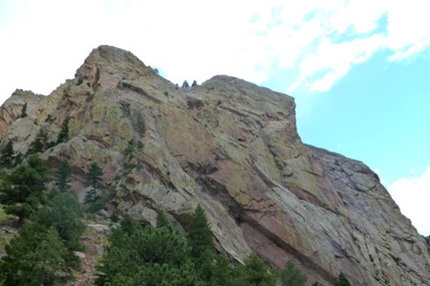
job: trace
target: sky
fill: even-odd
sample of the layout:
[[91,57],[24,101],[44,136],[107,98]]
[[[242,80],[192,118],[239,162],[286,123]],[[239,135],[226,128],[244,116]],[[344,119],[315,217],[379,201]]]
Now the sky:
[[290,0],[227,0],[212,1],[78,0],[71,1],[53,0],[0,0],[0,103],[4,102],[17,88],[47,95],[67,79],[73,78],[76,70],[93,49],[103,44],[112,45],[132,52],[146,64],[158,69],[161,75],[173,82],[181,84],[184,80],[202,82],[218,74],[226,74],[244,79],[294,97],[297,105],[296,113],[299,134],[305,143],[330,150],[363,162],[376,172],[402,211],[412,222],[421,234],[430,236],[430,222],[426,219],[430,195],[430,20],[427,0],[325,0],[294,1]]

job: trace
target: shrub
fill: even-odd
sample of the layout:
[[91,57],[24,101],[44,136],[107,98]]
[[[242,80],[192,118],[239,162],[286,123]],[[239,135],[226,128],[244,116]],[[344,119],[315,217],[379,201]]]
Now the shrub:
[[188,109],[194,109],[195,105],[193,101],[192,100],[188,100],[187,103]]
[[293,263],[290,259],[288,262],[287,260],[285,267],[281,272],[281,281],[282,285],[287,286],[304,286],[306,281],[307,281],[307,276],[300,271]]
[[27,112],[26,114],[27,107],[27,103],[25,103],[21,111],[20,118],[23,118],[27,117]]
[[338,277],[335,281],[334,286],[351,286],[350,282],[348,280],[344,274],[342,273],[340,273]]

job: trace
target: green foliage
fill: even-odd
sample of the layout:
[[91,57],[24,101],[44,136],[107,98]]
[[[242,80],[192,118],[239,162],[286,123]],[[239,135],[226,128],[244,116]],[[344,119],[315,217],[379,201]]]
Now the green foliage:
[[95,196],[95,198],[93,202],[88,206],[87,211],[87,212],[91,213],[95,213],[105,208],[107,203],[107,199],[105,197],[99,196]]
[[6,213],[1,207],[0,209],[0,226],[6,225],[9,224],[9,223],[13,217],[12,215],[6,214]]
[[69,280],[73,280],[72,269],[79,269],[81,265],[80,260],[73,252],[85,249],[79,238],[85,229],[85,225],[81,221],[82,213],[81,206],[74,193],[51,190],[47,195],[44,191],[44,184],[52,179],[50,170],[43,165],[43,161],[36,155],[29,157],[27,165],[19,167],[9,175],[5,177],[1,185],[1,196],[2,202],[7,203],[6,211],[19,216],[21,220],[28,218],[17,234],[5,248],[6,254],[0,262],[0,285],[63,285]]
[[3,204],[7,204],[5,209],[6,213],[18,216],[21,222],[30,216],[38,206],[44,199],[43,193],[44,189],[44,184],[48,181],[50,173],[48,168],[43,165],[43,161],[38,156],[34,155],[28,159],[28,165],[22,166],[16,169],[8,176],[4,180],[0,187],[0,200]]
[[91,188],[85,195],[84,199],[84,203],[87,204],[91,204],[95,202],[97,198],[96,191],[94,188]]
[[193,87],[197,86],[197,82],[198,81],[194,80],[191,86],[192,87]]
[[189,86],[188,82],[185,80],[182,85],[183,88],[188,88]]
[[188,257],[189,249],[183,236],[168,227],[155,228],[148,226],[145,228],[127,218],[121,222],[121,226],[113,230],[108,238],[110,243],[106,248],[101,260],[97,267],[100,275],[96,281],[96,285],[198,285],[193,264],[191,262]]
[[85,183],[83,184],[87,187],[91,187],[91,188],[87,193],[84,199],[84,204],[94,203],[98,198],[96,194],[96,190],[101,188],[103,187],[102,180],[103,171],[95,162],[90,165],[90,166]]
[[22,118],[28,117],[27,116],[27,112],[26,114],[27,108],[27,104],[26,102],[21,110],[21,113],[19,117]]
[[320,283],[317,281],[316,281],[311,285],[314,286],[324,286],[324,285]]
[[169,94],[168,91],[165,91],[164,94],[166,97],[170,95]]
[[129,218],[125,218],[118,228],[113,229],[108,237],[109,243],[103,255],[96,268],[98,277],[95,285],[174,285],[241,286],[275,286],[279,276],[276,270],[268,268],[263,261],[257,255],[253,254],[245,261],[245,265],[238,265],[235,269],[231,266],[227,258],[223,255],[218,255],[215,262],[213,251],[214,247],[212,236],[204,210],[199,205],[194,212],[188,230],[186,240],[179,231],[175,231],[169,224],[163,212],[159,213],[157,217],[157,227],[148,226],[144,227]]
[[234,270],[230,265],[228,258],[224,255],[217,255],[217,260],[213,267],[212,283],[211,285],[235,286],[234,281],[235,283],[235,276],[236,272]]
[[340,273],[338,277],[335,281],[334,286],[351,286],[350,282],[348,280],[344,274],[342,273]]
[[28,151],[28,154],[34,154],[40,152],[42,152],[44,149],[44,145],[40,138],[36,138],[34,142],[30,145],[30,147]]
[[166,227],[170,227],[170,223],[169,223],[165,214],[163,211],[159,211],[157,215],[156,226],[157,228]]
[[49,147],[48,145],[52,144],[51,148],[52,147],[55,146],[55,142],[52,142],[48,143],[48,136],[46,131],[47,130],[41,129],[37,135],[35,141],[31,143],[31,144],[27,153],[28,154],[34,154],[42,151]]
[[245,261],[245,265],[238,265],[235,270],[235,275],[236,279],[234,285],[241,286],[275,286],[277,281],[278,275],[275,270],[269,271],[263,260],[262,260],[255,254],[251,254],[247,260]]
[[60,165],[60,166],[57,171],[56,176],[56,181],[55,183],[59,190],[63,192],[67,191],[70,187],[69,185],[70,181],[71,172],[71,168],[67,160],[63,160]]
[[128,145],[125,150],[124,153],[125,156],[129,159],[131,159],[133,155],[135,145],[134,147],[134,141],[132,138],[128,143]]
[[46,117],[45,122],[52,122],[52,118],[53,120],[52,115],[53,114],[48,114],[47,119]]
[[[0,262],[0,284],[4,286],[27,285],[53,285],[58,282],[71,279],[72,277],[70,270],[65,263],[64,257],[67,251],[56,231],[52,228],[42,232],[33,223],[28,223],[21,228],[18,235],[14,237],[6,247],[6,255]],[[65,274],[60,277],[59,273]]]
[[11,140],[8,140],[8,142],[5,147],[4,147],[0,156],[0,161],[1,165],[5,167],[9,167],[13,165],[13,153],[14,153],[13,149],[13,145]]
[[195,105],[193,101],[192,100],[188,100],[187,103],[188,109],[194,109]]
[[67,141],[68,139],[68,134],[69,130],[68,125],[69,121],[69,117],[66,117],[62,124],[60,133],[59,134],[57,138],[56,144],[59,144]]
[[80,236],[85,231],[86,225],[81,221],[82,215],[82,208],[75,194],[68,192],[65,193],[59,192],[54,189],[48,195],[48,200],[44,207],[39,209],[35,214],[30,217],[30,220],[34,222],[43,229],[55,228],[67,248],[72,251],[83,251],[83,246],[80,241]]
[[306,281],[307,281],[307,276],[300,271],[294,264],[290,259],[288,262],[287,260],[285,267],[280,273],[281,282],[283,286],[304,286]]
[[210,228],[204,209],[199,205],[194,212],[192,216],[190,224],[187,229],[188,233],[187,237],[187,241],[190,248],[190,256],[192,261],[193,261],[200,276],[204,280],[210,280],[212,273],[212,263],[214,259],[213,250],[214,246],[213,241],[213,234]]

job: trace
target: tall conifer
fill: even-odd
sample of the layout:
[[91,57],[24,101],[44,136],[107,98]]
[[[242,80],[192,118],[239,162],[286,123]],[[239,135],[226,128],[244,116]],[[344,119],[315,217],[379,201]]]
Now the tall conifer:
[[210,228],[204,209],[199,205],[194,212],[192,216],[190,224],[188,228],[188,233],[187,238],[188,244],[190,248],[190,253],[191,259],[194,263],[197,271],[201,278],[205,281],[210,281],[212,276],[214,255],[213,254],[214,245],[213,240],[213,234]]

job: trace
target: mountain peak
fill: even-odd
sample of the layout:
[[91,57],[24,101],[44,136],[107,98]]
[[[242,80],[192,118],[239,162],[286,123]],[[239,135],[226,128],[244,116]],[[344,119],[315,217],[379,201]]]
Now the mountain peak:
[[[76,78],[63,84],[47,97],[32,96],[25,118],[20,118],[20,113],[28,97],[24,96],[6,102],[0,109],[0,134],[13,142],[14,151],[24,155],[35,146],[47,165],[55,167],[66,158],[73,169],[73,189],[82,200],[88,190],[83,183],[84,176],[94,162],[103,168],[103,179],[107,187],[97,195],[109,198],[108,211],[146,223],[154,223],[158,211],[163,210],[176,225],[186,228],[194,209],[199,204],[205,209],[215,237],[217,249],[240,263],[253,251],[273,266],[283,267],[290,258],[313,281],[317,280],[328,286],[342,271],[354,285],[426,285],[429,280],[430,258],[428,245],[399,209],[375,174],[362,163],[325,150],[303,144],[297,132],[294,98],[230,76],[216,76],[198,86],[181,88],[163,78],[128,51],[109,46],[95,48],[76,73]],[[67,140],[61,142],[57,140],[64,124],[68,127]],[[2,140],[1,147],[5,146],[8,140]]]

